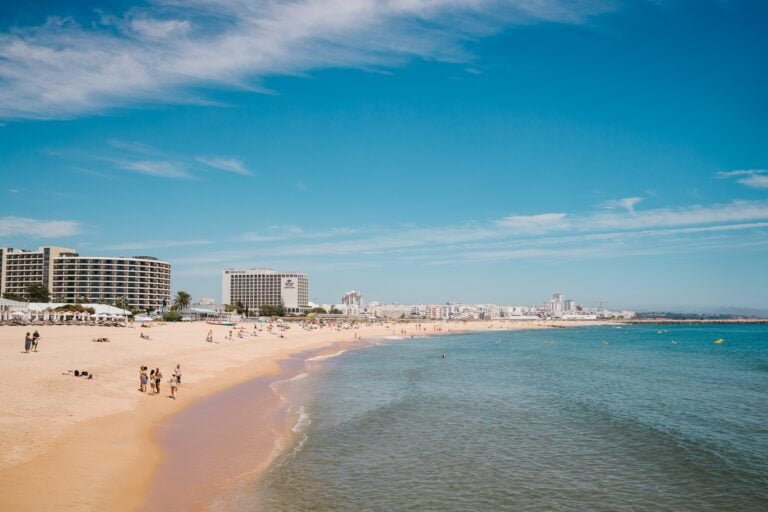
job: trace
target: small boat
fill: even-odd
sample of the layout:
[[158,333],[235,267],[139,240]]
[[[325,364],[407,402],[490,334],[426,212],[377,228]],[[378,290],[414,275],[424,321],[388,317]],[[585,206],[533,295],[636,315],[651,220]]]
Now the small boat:
[[722,345],[724,343],[724,339],[721,338],[714,341],[714,344],[718,345]]
[[234,326],[237,324],[233,322],[218,322],[208,321],[207,323],[211,325],[228,326]]

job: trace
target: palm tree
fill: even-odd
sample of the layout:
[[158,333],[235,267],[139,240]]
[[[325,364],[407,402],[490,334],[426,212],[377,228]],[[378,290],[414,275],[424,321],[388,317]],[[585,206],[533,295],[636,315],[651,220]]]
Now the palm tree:
[[190,306],[191,299],[191,295],[184,291],[179,291],[174,301],[173,308],[176,310],[181,310],[185,309]]
[[124,296],[120,298],[114,303],[114,306],[124,310],[129,310],[130,308],[130,304],[127,298],[127,297]]

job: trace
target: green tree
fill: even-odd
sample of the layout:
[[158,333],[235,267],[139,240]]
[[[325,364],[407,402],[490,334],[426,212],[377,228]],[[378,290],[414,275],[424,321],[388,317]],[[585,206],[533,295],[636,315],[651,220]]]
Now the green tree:
[[114,306],[124,310],[130,310],[131,308],[130,304],[127,298],[126,297],[122,297],[115,301]]
[[181,310],[185,309],[190,306],[191,300],[191,295],[184,291],[178,291],[172,308],[175,310]]
[[23,295],[7,292],[3,294],[3,298],[14,301],[22,302],[26,302],[27,300]]
[[44,302],[46,303],[50,301],[50,296],[48,288],[44,285],[40,283],[32,283],[26,286],[26,294],[30,302]]
[[181,321],[182,317],[180,313],[177,311],[171,311],[163,313],[162,317],[164,321],[175,322]]
[[262,316],[284,316],[285,312],[282,304],[278,306],[268,305],[264,305],[259,307],[259,314]]
[[342,314],[342,311],[334,307],[332,307],[332,308],[329,312],[329,314]]
[[237,301],[234,306],[235,311],[240,315],[243,315],[247,309],[243,304],[241,301]]
[[315,307],[308,311],[308,313],[325,314],[327,314],[327,312],[324,308],[320,307]]

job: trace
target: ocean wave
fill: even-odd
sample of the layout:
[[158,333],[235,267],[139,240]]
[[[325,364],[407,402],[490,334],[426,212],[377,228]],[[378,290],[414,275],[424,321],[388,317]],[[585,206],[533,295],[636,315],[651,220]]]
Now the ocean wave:
[[306,378],[309,374],[305,372],[296,375],[290,378],[276,381],[272,382],[269,386],[272,391],[276,394],[283,400],[286,398],[277,390],[282,386],[291,382],[297,381]]
[[302,404],[299,409],[298,416],[297,420],[292,429],[292,432],[296,433],[304,431],[311,423],[311,419],[310,415]]
[[333,354],[316,356],[308,358],[305,362],[309,363],[310,362],[322,361],[336,357],[346,352],[346,350],[341,350]]
[[284,383],[286,383],[295,381],[300,380],[307,377],[309,374],[306,372],[302,372],[304,373],[300,373],[293,377],[279,382]]

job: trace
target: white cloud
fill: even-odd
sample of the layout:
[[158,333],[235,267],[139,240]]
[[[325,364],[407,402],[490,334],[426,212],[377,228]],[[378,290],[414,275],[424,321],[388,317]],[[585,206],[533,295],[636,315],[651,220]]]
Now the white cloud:
[[297,0],[289,2],[262,2],[238,0],[156,0],[143,7],[134,7],[121,14],[102,14],[95,20],[50,19],[42,26],[12,28],[0,36],[0,118],[66,118],[149,101],[180,102],[206,101],[192,92],[197,86],[221,86],[256,89],[260,80],[273,75],[297,74],[328,67],[370,68],[396,65],[414,57],[451,61],[468,61],[463,41],[495,32],[505,26],[543,22],[579,23],[587,17],[610,9],[612,3],[598,0],[503,0]]
[[722,171],[717,173],[717,177],[723,179],[739,176],[750,175],[757,173],[762,173],[767,171],[761,170],[734,170],[732,171]]
[[252,172],[246,168],[242,161],[238,159],[229,157],[197,157],[196,160],[203,164],[216,169],[242,175],[252,175]]
[[214,242],[207,240],[180,240],[176,241],[170,240],[165,241],[157,241],[131,242],[105,246],[104,250],[113,250],[117,251],[124,250],[142,250],[181,247],[190,246],[209,245]]
[[753,188],[768,188],[768,170],[764,169],[753,169],[749,170],[736,170],[716,173],[718,178],[725,179],[739,176],[738,183]]
[[50,221],[19,217],[7,216],[9,217],[0,217],[0,236],[15,236],[37,238],[48,238],[63,237],[75,235],[81,232],[81,227],[79,223],[74,221],[60,220],[54,220]]
[[640,203],[644,199],[641,197],[630,197],[626,198],[605,201],[602,205],[603,208],[608,209],[623,209],[633,214],[634,214],[635,210],[635,206]]
[[319,231],[312,231],[308,232],[297,226],[290,225],[288,226],[270,226],[267,231],[262,233],[250,232],[245,233],[236,238],[237,241],[250,242],[269,242],[282,241],[302,238],[307,239],[312,239],[329,238],[357,233],[357,230],[343,227]]
[[142,19],[134,19],[130,21],[130,28],[135,32],[143,36],[154,39],[161,39],[171,37],[182,37],[187,35],[190,30],[191,26],[190,22],[186,20],[157,20],[148,18]]
[[756,174],[740,179],[738,182],[749,187],[754,188],[768,188],[768,175],[764,174]]
[[156,177],[176,179],[190,179],[194,177],[186,171],[181,164],[167,161],[138,160],[136,161],[120,161],[116,163],[120,168],[129,171],[148,175]]
[[533,234],[552,231],[566,228],[569,224],[566,213],[548,213],[547,214],[529,215],[514,215],[505,217],[497,221],[498,225],[512,232],[521,234],[528,233]]
[[319,256],[385,258],[418,261],[453,259],[455,255],[475,255],[478,261],[483,253],[494,254],[500,258],[525,257],[562,252],[562,257],[585,255],[594,248],[604,254],[620,255],[628,253],[639,254],[644,251],[685,250],[695,251],[697,247],[690,239],[710,237],[712,246],[729,247],[733,242],[730,238],[725,241],[715,237],[734,237],[739,232],[762,233],[768,226],[768,201],[735,201],[730,203],[616,212],[599,212],[580,214],[552,213],[532,215],[516,215],[489,222],[468,222],[463,224],[425,227],[352,229],[340,228],[310,233],[297,226],[274,226],[262,233],[247,233],[235,240],[243,242],[262,242],[263,247],[219,251],[182,258],[181,262],[188,264],[234,263],[276,258],[315,257]]

